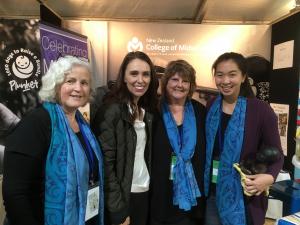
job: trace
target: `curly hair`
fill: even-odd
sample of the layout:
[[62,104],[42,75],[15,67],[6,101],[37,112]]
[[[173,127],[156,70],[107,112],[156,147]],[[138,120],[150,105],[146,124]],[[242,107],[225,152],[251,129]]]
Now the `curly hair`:
[[56,61],[51,62],[49,69],[46,73],[42,78],[42,86],[39,92],[39,96],[42,101],[47,101],[51,102],[58,103],[57,92],[57,87],[62,84],[65,78],[71,71],[73,67],[78,66],[85,67],[89,72],[91,75],[91,69],[89,63],[82,60],[73,56],[65,56],[60,58]]

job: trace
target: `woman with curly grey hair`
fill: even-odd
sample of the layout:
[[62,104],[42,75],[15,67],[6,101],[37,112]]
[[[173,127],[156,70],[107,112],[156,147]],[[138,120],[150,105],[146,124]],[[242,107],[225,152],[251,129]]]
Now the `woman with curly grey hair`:
[[42,107],[36,109],[22,119],[15,131],[9,136],[6,145],[4,160],[3,196],[9,224],[18,225],[62,224],[67,225],[81,225],[103,225],[103,200],[102,157],[99,145],[86,122],[78,110],[78,108],[85,105],[90,98],[91,86],[91,73],[89,64],[73,56],[65,56],[52,63],[48,71],[42,79],[42,87],[39,94],[43,103]]

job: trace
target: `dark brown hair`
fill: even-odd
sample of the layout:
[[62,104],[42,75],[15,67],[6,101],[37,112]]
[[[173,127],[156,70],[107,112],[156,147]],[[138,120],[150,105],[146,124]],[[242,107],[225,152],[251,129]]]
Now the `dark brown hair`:
[[245,81],[241,84],[239,96],[248,97],[248,98],[255,97],[255,96],[250,85],[247,73],[247,64],[246,60],[243,55],[233,52],[228,52],[219,56],[213,64],[212,67],[212,72],[214,76],[215,74],[215,72],[218,65],[222,62],[226,61],[231,60],[236,63],[236,64],[244,77],[245,77]]
[[[104,103],[111,103],[115,102],[120,103],[129,103],[133,110],[133,119],[135,119],[136,114],[136,110],[140,111],[141,108],[143,108],[147,111],[153,111],[157,104],[157,95],[158,81],[155,75],[154,65],[148,55],[143,52],[136,51],[134,52],[129,52],[124,58],[121,64],[116,82],[111,91],[104,99]],[[126,69],[129,63],[135,59],[139,59],[145,62],[149,65],[150,69],[150,74],[151,80],[148,89],[144,95],[140,97],[137,105],[138,109],[135,108],[133,101],[133,97],[131,93],[128,89],[126,84],[124,80]]]

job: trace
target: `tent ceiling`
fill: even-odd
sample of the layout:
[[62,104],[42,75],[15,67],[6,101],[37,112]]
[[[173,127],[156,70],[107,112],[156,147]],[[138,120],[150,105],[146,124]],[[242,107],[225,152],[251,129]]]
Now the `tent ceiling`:
[[[172,22],[179,23],[248,23],[252,23],[256,24],[263,23],[269,24],[279,19],[289,15],[291,10],[295,5],[294,0],[198,0],[64,0],[60,1],[54,0],[40,0],[42,2],[64,19],[84,19],[99,20],[142,21]],[[26,17],[39,18],[39,0],[2,0],[0,2],[0,17],[7,18],[22,18]],[[297,7],[296,11],[300,10]]]

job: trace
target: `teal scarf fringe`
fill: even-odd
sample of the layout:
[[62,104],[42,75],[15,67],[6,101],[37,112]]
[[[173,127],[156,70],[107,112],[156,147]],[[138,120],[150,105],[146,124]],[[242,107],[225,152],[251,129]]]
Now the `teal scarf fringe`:
[[197,131],[196,120],[194,110],[191,101],[187,101],[185,105],[184,113],[184,117],[182,131],[182,136],[180,136],[176,123],[172,115],[166,102],[163,102],[162,107],[162,111],[163,119],[164,123],[171,146],[177,158],[176,163],[174,169],[173,192],[173,204],[178,205],[180,209],[187,211],[191,209],[191,207],[197,205],[197,200],[196,198],[201,196],[201,194],[195,177],[193,168],[191,160],[194,154],[197,138]]

